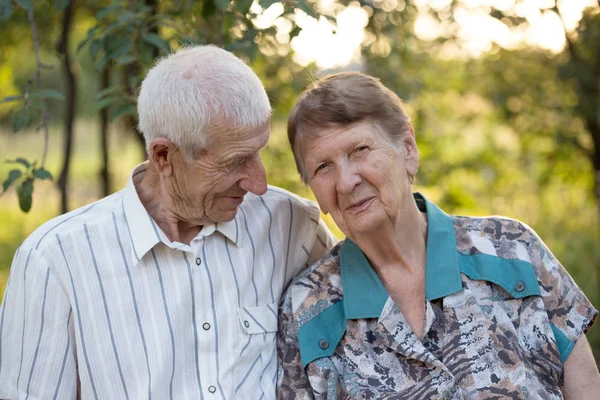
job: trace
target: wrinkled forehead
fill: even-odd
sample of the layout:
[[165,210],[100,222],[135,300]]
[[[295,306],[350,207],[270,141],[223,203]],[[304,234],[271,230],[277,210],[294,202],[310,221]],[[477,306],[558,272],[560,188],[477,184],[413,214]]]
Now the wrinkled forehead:
[[266,146],[270,136],[270,118],[262,123],[255,125],[235,125],[227,121],[219,120],[212,121],[205,132],[207,144],[206,148],[212,150],[226,149],[235,146],[241,146],[249,150],[254,149],[258,150]]
[[299,129],[296,138],[296,147],[303,153],[310,151],[311,147],[317,146],[324,139],[338,137],[345,134],[349,140],[353,137],[360,135],[366,135],[375,137],[379,139],[389,140],[388,136],[380,124],[374,121],[368,119],[364,119],[348,124],[325,124],[318,126],[306,126]]

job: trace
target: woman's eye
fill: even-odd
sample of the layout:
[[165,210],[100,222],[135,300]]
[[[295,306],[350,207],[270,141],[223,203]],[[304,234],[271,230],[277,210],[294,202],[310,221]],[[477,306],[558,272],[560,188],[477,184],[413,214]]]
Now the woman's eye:
[[323,170],[327,167],[327,164],[325,163],[318,165],[315,170],[315,173],[317,173]]
[[359,146],[354,149],[353,153],[360,153],[365,151],[369,149],[368,148],[367,146]]

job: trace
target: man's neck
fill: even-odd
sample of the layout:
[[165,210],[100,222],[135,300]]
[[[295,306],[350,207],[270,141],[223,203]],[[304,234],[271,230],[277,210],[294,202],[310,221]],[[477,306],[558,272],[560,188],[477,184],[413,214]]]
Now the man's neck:
[[134,175],[133,182],[140,200],[142,204],[152,218],[169,239],[172,242],[178,242],[190,245],[191,240],[203,229],[201,225],[193,224],[186,221],[174,211],[173,202],[171,197],[165,189],[160,173],[150,162],[145,163],[145,170]]

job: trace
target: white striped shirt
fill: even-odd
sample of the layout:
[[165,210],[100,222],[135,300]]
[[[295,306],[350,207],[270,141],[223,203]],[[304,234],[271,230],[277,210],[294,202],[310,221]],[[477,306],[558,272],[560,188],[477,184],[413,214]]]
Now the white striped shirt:
[[292,278],[308,265],[321,258],[336,240],[319,218],[319,210],[313,203],[276,187],[270,187],[265,195],[259,197],[248,193],[233,222],[205,225],[189,245],[169,241],[139,201],[131,176],[125,189],[99,201],[49,221],[36,230],[16,252],[0,313],[0,398],[15,399],[227,399],[275,399],[277,306],[280,296]]

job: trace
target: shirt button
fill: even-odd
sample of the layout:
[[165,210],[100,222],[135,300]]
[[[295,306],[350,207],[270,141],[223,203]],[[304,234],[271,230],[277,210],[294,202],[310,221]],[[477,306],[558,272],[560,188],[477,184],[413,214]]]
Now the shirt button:
[[215,393],[216,391],[216,387],[215,387],[211,385],[210,387],[209,385],[208,391],[211,393]]
[[246,320],[245,319],[244,323],[243,323],[246,328],[249,328],[250,327],[250,323]]
[[517,292],[522,292],[525,288],[525,286],[523,282],[521,281],[519,281],[515,284],[514,289]]
[[206,322],[202,325],[202,326],[204,330],[209,330],[210,328],[210,324]]
[[201,264],[201,260],[198,256],[198,258],[196,258],[196,264],[199,265]]
[[322,350],[326,350],[329,346],[329,344],[327,340],[323,339],[321,339],[318,344],[319,346]]

